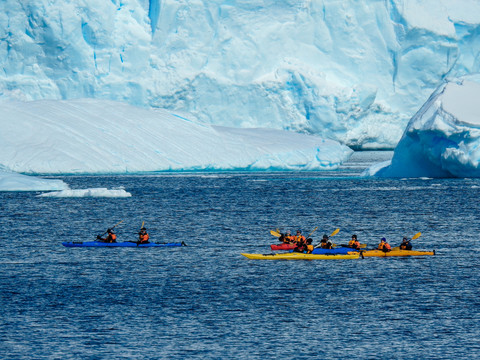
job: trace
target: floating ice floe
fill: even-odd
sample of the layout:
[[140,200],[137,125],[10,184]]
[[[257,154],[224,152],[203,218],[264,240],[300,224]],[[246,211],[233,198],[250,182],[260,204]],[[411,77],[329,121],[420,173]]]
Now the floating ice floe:
[[88,189],[84,189],[66,190],[44,193],[37,196],[42,197],[59,197],[63,198],[70,197],[98,197],[119,198],[132,197],[131,193],[127,192],[123,189],[112,189],[110,190],[106,188],[92,188]]

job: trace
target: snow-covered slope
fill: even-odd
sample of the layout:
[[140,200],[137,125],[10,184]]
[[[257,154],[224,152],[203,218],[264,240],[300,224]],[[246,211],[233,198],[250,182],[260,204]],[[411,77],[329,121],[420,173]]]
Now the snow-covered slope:
[[425,104],[411,120],[401,140],[395,150],[391,162],[376,165],[369,169],[366,174],[387,177],[480,177],[480,75],[472,75],[467,77],[448,82],[439,87]]
[[66,190],[69,188],[67,184],[60,180],[56,180],[44,179],[36,177],[28,176],[20,174],[7,170],[0,165],[0,191],[38,191],[61,190]]
[[237,129],[207,125],[172,115],[164,110],[147,110],[112,101],[90,99],[61,101],[45,100],[24,102],[0,101],[0,164],[15,172],[59,174],[72,173],[126,173],[177,170],[319,170],[336,168],[351,155],[352,149],[331,140],[325,140],[319,137],[280,130],[264,129]]
[[164,108],[176,113],[187,113],[206,123],[231,127],[284,129],[316,134],[358,147],[393,147],[400,138],[407,122],[444,78],[480,71],[480,3],[475,0],[375,0],[367,1],[345,0],[254,1],[228,2],[221,0],[195,0],[173,1],[147,0],[74,1],[58,0],[2,0],[0,6],[0,96],[25,100],[91,98],[121,101],[135,106]]

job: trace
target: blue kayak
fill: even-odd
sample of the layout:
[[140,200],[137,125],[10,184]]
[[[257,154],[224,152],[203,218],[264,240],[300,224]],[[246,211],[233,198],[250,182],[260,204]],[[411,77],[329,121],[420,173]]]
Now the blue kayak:
[[344,255],[349,253],[350,252],[354,252],[358,251],[352,248],[344,247],[337,247],[339,248],[327,249],[319,248],[315,248],[312,252],[312,254],[330,254],[334,255],[336,254],[340,254]]
[[135,242],[126,242],[108,243],[97,241],[79,242],[73,241],[75,242],[62,242],[62,245],[68,247],[171,247],[186,246],[185,242],[177,243],[154,243],[138,244]]

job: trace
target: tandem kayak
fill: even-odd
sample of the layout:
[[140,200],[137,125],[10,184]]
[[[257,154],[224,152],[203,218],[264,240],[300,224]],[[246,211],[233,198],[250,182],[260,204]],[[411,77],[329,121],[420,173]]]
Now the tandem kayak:
[[177,243],[155,243],[157,242],[142,244],[138,244],[135,242],[126,242],[108,243],[96,241],[82,242],[77,242],[62,242],[62,245],[68,247],[171,247],[186,246],[185,242]]
[[358,259],[361,253],[327,255],[329,254],[312,254],[298,253],[293,252],[289,253],[263,254],[256,254],[240,253],[249,259],[260,260],[323,260],[346,259]]
[[367,250],[365,251],[361,251],[364,257],[379,257],[412,256],[431,256],[435,255],[435,250],[431,251],[427,251],[405,250],[393,250],[389,252],[384,252],[380,250]]

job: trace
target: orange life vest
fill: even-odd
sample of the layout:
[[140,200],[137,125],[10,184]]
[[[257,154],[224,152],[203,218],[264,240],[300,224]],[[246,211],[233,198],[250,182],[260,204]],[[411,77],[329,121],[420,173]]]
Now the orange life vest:
[[304,243],[306,239],[303,235],[299,235],[295,237],[295,241],[299,244],[302,243]]
[[113,243],[116,242],[116,234],[110,233],[107,237],[107,239],[106,237],[107,242]]
[[141,243],[148,242],[149,238],[149,237],[148,233],[140,233],[139,235],[139,239]]
[[384,243],[384,249],[388,251],[391,251],[391,247],[388,243]]
[[378,246],[378,250],[383,250],[384,246],[386,243],[383,241],[382,240]]
[[307,253],[312,253],[314,248],[314,246],[310,244],[308,245],[307,246]]

